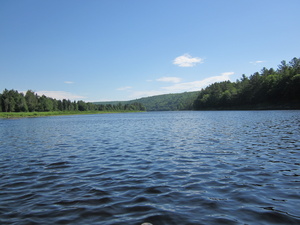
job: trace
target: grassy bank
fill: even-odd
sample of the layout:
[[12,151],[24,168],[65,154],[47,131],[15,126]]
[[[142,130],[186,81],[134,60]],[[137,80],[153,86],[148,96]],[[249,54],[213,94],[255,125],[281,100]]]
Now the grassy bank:
[[121,113],[136,112],[140,112],[138,111],[128,111],[125,110],[121,111],[59,111],[41,112],[0,112],[0,118],[26,118],[35,117],[54,116],[75,115],[97,114],[116,113]]

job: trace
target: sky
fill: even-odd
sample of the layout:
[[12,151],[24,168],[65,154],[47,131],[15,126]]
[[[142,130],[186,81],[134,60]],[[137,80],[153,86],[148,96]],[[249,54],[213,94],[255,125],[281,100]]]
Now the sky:
[[234,81],[241,78],[243,73],[247,76],[260,71],[263,67],[276,69],[282,60],[290,61],[294,57],[300,58],[300,25],[299,21],[300,1],[295,0],[176,0],[19,0],[0,0],[0,91],[14,89],[20,92],[30,90],[42,95],[59,99],[82,100],[87,102],[131,100],[154,95],[198,91],[213,83],[227,80]]

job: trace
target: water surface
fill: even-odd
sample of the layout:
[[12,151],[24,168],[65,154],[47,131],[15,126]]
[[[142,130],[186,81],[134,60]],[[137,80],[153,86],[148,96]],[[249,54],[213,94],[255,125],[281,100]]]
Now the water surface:
[[19,119],[0,119],[0,224],[139,224],[147,221],[154,225],[173,224],[300,224],[300,111],[213,111],[209,112],[161,112],[67,116]]

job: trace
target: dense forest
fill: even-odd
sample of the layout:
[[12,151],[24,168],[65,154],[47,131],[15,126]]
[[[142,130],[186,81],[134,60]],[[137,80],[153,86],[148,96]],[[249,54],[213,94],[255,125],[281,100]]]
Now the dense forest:
[[293,58],[289,63],[282,61],[277,70],[264,68],[260,72],[256,72],[248,78],[243,74],[241,79],[234,82],[227,81],[215,83],[201,90],[198,97],[194,103],[193,109],[197,110],[212,109],[279,109],[300,108],[300,58]]
[[5,89],[1,95],[0,93],[0,112],[38,112],[61,111],[145,111],[145,107],[140,103],[134,102],[130,104],[119,104],[113,105],[109,104],[103,105],[96,105],[92,103],[87,103],[83,101],[72,101],[64,99],[62,100],[58,100],[51,98],[44,96],[46,95],[39,96],[32,91],[28,90],[25,95],[21,92],[14,90],[9,90]]

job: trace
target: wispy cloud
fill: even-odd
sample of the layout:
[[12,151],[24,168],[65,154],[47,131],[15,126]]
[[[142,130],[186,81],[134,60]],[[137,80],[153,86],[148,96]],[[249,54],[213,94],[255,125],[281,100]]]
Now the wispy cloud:
[[48,97],[54,98],[60,100],[64,99],[75,100],[81,100],[86,98],[87,97],[77,95],[69,92],[61,91],[37,91],[34,93],[36,93],[40,96],[44,95]]
[[266,62],[265,61],[257,60],[258,61],[249,62],[252,64],[256,65],[262,63]]
[[192,67],[199,63],[203,63],[203,59],[198,57],[192,57],[192,56],[188,54],[184,54],[184,55],[178,57],[174,59],[173,64],[178,65],[180,67]]
[[133,88],[130,86],[124,86],[126,87],[122,87],[115,89],[119,91],[123,91],[128,90]]
[[164,90],[168,90],[170,92],[192,91],[197,91],[213,83],[218,82],[225,81],[230,79],[230,75],[232,75],[235,73],[233,72],[227,72],[223,73],[219,76],[215,76],[207,78],[202,80],[190,82],[180,83],[176,84],[171,86],[163,87]]
[[63,83],[68,84],[74,84],[74,82],[72,81],[66,81]]
[[163,77],[156,79],[156,81],[163,82],[164,82],[179,83],[181,80],[181,78],[175,77]]
[[220,74],[222,75],[220,76],[228,77],[228,80],[230,75],[234,75],[234,72],[225,72]]
[[131,96],[129,97],[133,99],[144,97],[148,97],[150,96],[159,95],[173,93],[178,93],[188,91],[199,91],[203,88],[207,87],[207,86],[216,82],[220,82],[228,80],[230,80],[230,76],[234,74],[234,72],[225,72],[220,74],[222,75],[206,78],[202,80],[189,82],[180,83],[176,83],[176,84],[170,86],[162,87],[158,90],[142,91],[133,91]]

